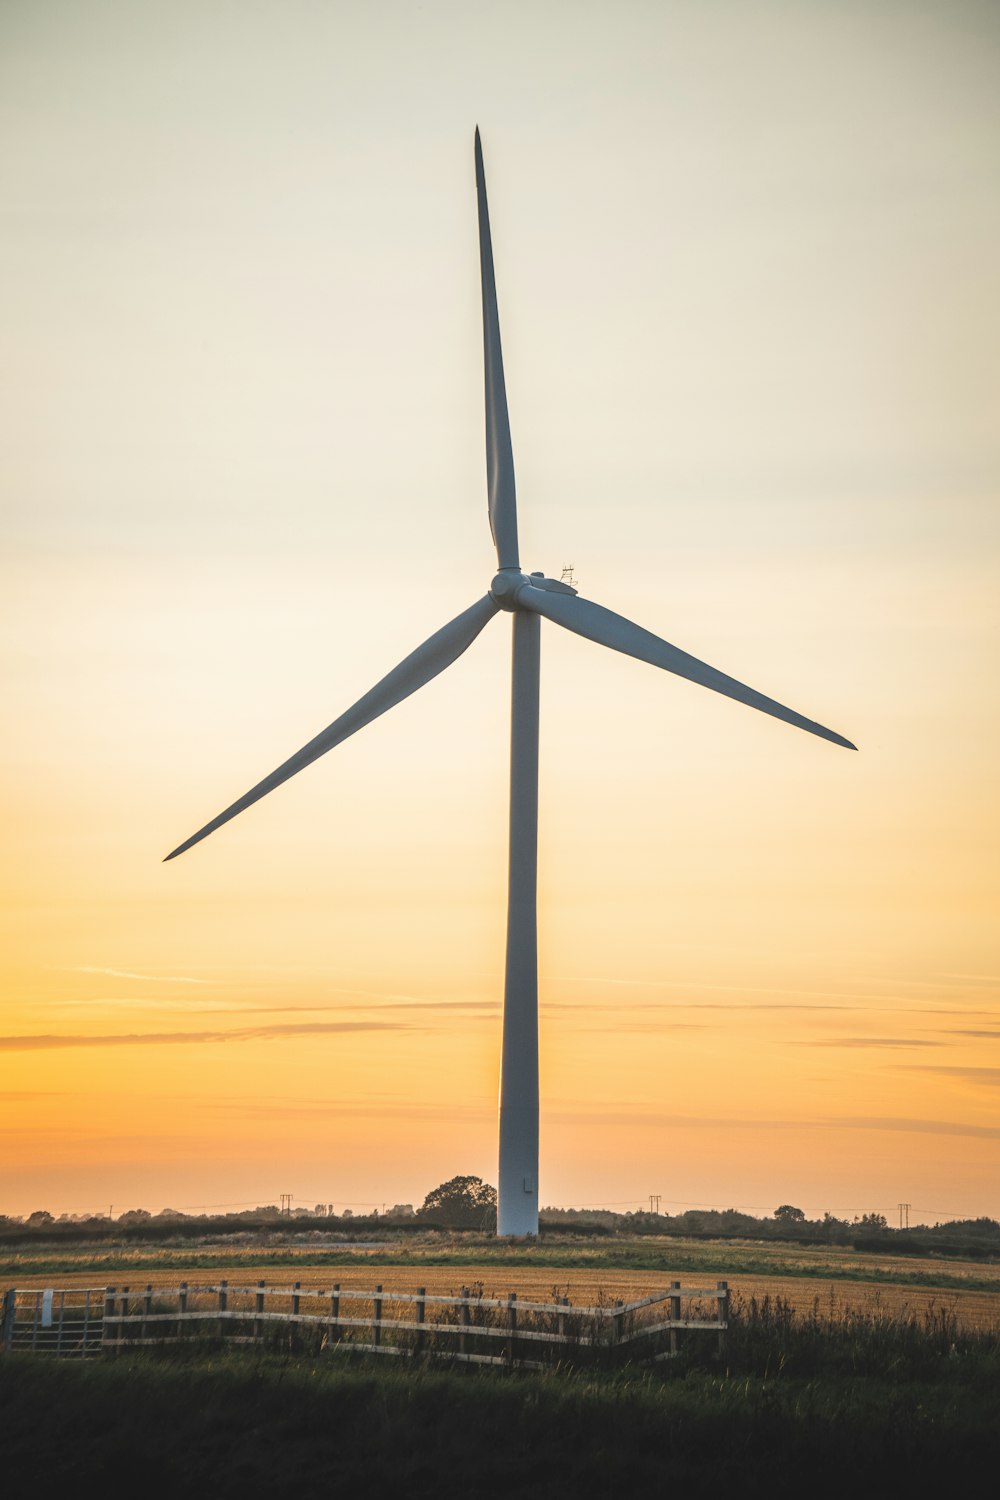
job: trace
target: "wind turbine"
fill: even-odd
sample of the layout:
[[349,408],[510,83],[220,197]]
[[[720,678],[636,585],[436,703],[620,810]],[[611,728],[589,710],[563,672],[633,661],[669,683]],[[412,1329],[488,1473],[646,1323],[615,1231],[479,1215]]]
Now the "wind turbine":
[[711,689],[845,748],[856,749],[850,741],[715,669],[610,610],[583,598],[567,583],[520,570],[514,472],[501,347],[494,268],[480,135],[476,128],[475,149],[483,312],[488,512],[499,567],[486,595],[425,641],[349,709],[291,757],[166,857],[175,858],[440,674],[460,656],[499,611],[511,613],[513,626],[509,878],[499,1126],[498,1235],[536,1235],[538,1228],[538,1055],[536,905],[540,627],[541,617],[586,638]]

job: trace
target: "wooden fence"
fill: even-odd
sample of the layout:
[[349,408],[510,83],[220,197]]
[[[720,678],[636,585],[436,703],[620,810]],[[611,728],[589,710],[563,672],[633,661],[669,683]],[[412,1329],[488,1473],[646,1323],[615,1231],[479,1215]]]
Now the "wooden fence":
[[562,1296],[549,1303],[483,1296],[481,1287],[462,1289],[460,1296],[428,1295],[425,1288],[407,1292],[333,1287],[323,1290],[293,1286],[231,1285],[223,1279],[216,1284],[75,1289],[10,1289],[3,1295],[2,1350],[74,1357],[145,1347],[160,1347],[196,1339],[268,1345],[312,1352],[329,1349],[371,1354],[424,1355],[466,1362],[537,1367],[563,1360],[615,1356],[644,1360],[668,1358],[677,1353],[679,1337],[692,1333],[715,1333],[721,1350],[729,1313],[729,1289],[724,1280],[711,1289],[684,1288],[676,1281],[666,1290],[633,1302],[599,1300],[596,1306],[575,1306]]

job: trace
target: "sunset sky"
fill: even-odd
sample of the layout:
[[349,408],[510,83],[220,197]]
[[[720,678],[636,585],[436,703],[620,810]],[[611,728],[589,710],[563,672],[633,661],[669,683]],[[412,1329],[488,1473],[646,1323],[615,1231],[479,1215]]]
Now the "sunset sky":
[[815,1215],[1000,1216],[1000,8],[993,3],[805,0],[373,4],[312,0],[6,0],[0,9],[0,347],[2,798],[0,1213],[331,1202],[339,1207],[415,1201],[456,1172],[494,1181],[505,904],[510,626],[501,616],[448,673],[177,861],[162,857],[333,719],[429,634],[485,593],[496,565],[487,520],[473,129],[483,130],[525,567],[555,575],[572,564],[580,591],[858,743],[856,755],[547,625],[543,627],[540,852],[541,1204],[745,1207],[763,1214],[788,1201]]

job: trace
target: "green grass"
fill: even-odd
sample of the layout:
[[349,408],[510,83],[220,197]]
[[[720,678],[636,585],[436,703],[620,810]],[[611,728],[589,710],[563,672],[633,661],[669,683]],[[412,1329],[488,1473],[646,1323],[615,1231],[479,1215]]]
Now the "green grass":
[[896,1319],[878,1312],[796,1314],[781,1298],[736,1301],[724,1353],[691,1338],[679,1360],[651,1368],[557,1368],[541,1373],[510,1373],[332,1353],[308,1356],[194,1347],[183,1355],[131,1354],[79,1363],[18,1355],[0,1356],[0,1406],[4,1413],[3,1475],[11,1493],[42,1497],[100,1485],[112,1496],[140,1487],[145,1500],[162,1495],[311,1496],[508,1497],[646,1496],[668,1491],[680,1496],[827,1496],[924,1493],[969,1474],[991,1472],[1000,1458],[996,1405],[1000,1384],[1000,1333],[962,1333],[945,1309]]

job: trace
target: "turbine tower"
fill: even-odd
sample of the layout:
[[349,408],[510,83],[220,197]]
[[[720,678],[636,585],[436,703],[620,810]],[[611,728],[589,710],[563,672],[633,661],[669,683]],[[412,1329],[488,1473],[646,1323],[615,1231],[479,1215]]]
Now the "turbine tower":
[[536,1235],[538,1228],[538,1055],[536,903],[540,628],[542,618],[586,638],[701,685],[843,747],[855,749],[849,740],[737,681],[606,608],[580,597],[573,587],[539,573],[522,573],[519,557],[514,471],[502,356],[492,247],[479,128],[474,135],[483,311],[488,512],[499,567],[486,595],[425,641],[349,709],[289,759],[167,856],[175,858],[441,673],[459,657],[500,610],[513,616],[509,876],[499,1124],[498,1235]]

